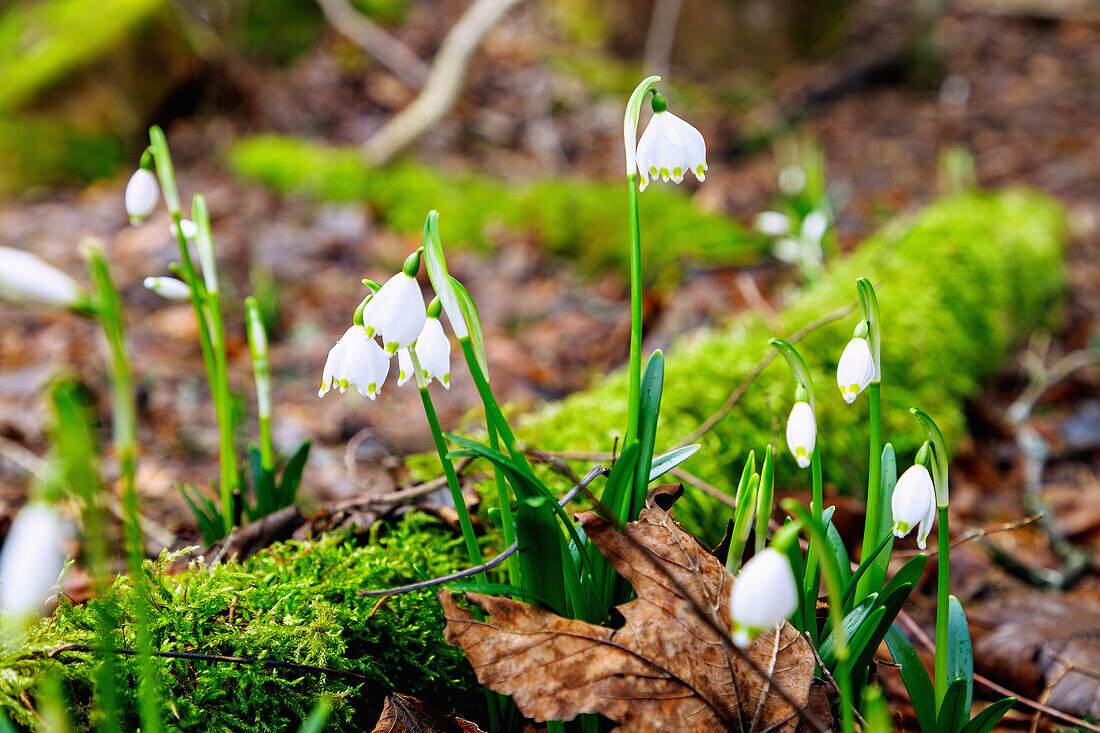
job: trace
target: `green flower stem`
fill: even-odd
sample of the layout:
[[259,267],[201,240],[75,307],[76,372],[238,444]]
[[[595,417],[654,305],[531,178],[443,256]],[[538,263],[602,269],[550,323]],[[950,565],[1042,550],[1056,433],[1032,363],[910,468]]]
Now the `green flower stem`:
[[[510,546],[516,541],[514,519],[511,507],[511,499],[507,483],[502,472],[494,466],[493,470],[504,540],[505,546]],[[519,585],[518,555],[513,553],[506,562],[505,569],[510,584]],[[487,427],[490,447],[494,450],[499,450],[499,437],[496,428],[490,423]]]
[[245,299],[248,338],[253,369],[254,381],[256,389],[260,437],[261,465],[265,469],[274,471],[274,451],[271,427],[271,417],[272,403],[271,398],[270,353],[268,342],[257,300],[253,295]]
[[628,378],[629,392],[627,428],[623,444],[625,450],[637,437],[640,406],[642,321],[642,275],[637,171],[627,174],[631,244],[630,266],[631,308],[631,329]]
[[486,419],[494,425],[510,456],[525,466],[528,472],[532,473],[529,462],[523,451],[518,449],[514,434],[504,417],[498,403],[482,370],[472,346],[469,336],[459,338],[459,340],[467,365],[486,411]]
[[[819,561],[820,547],[825,546],[825,538],[819,540],[816,533],[811,533],[808,539],[806,566],[806,573],[804,579],[804,607],[805,628],[810,632],[816,644],[818,637],[816,613],[816,601],[818,597],[822,565]],[[822,471],[820,457],[820,447],[816,446],[811,456],[812,492],[810,513],[815,522],[821,523],[823,516],[823,496]]]
[[[414,349],[410,348],[409,353],[412,363],[425,413],[455,507],[464,541],[471,563],[475,566],[483,565],[483,560],[474,532],[468,509],[464,499],[455,469],[448,455],[448,451],[435,408],[422,374],[422,369]],[[476,576],[479,581],[487,582],[486,573],[481,573]]]
[[[881,430],[881,382],[872,382],[868,389],[870,413],[869,465],[865,521],[861,555],[861,562],[871,555],[879,544],[878,534],[883,508],[881,504],[882,491],[881,480],[882,447]],[[867,572],[860,580],[857,586],[857,598],[882,589],[871,587],[875,574]]]
[[937,602],[936,617],[935,663],[934,667],[936,700],[936,708],[938,714],[948,687],[948,623],[950,590],[949,585],[950,560],[949,558],[950,548],[948,510],[946,506],[938,506]]
[[96,311],[110,352],[110,374],[112,396],[113,439],[122,485],[127,566],[136,590],[134,634],[136,638],[141,681],[139,687],[141,729],[155,733],[161,730],[157,684],[157,670],[152,654],[150,594],[144,573],[144,535],[140,525],[139,504],[135,480],[137,448],[137,414],[131,365],[127,351],[121,299],[101,251],[93,247],[90,252],[89,275],[95,289]]

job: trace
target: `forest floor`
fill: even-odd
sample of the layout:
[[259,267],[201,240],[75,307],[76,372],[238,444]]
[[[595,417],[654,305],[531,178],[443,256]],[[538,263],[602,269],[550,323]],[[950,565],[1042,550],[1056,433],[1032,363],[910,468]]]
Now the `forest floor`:
[[[1044,392],[1023,421],[1012,422],[1009,412],[1037,367],[1095,345],[1100,305],[1100,23],[1093,20],[954,10],[941,17],[934,30],[946,82],[937,89],[913,85],[894,73],[866,78],[808,108],[802,121],[825,150],[829,184],[847,200],[837,215],[840,239],[847,248],[892,217],[934,199],[938,151],[954,143],[972,150],[980,186],[1031,185],[1057,196],[1070,209],[1069,290],[1064,328],[1052,335],[1037,334],[971,407],[971,437],[953,463],[952,527],[994,528],[1047,509],[1047,519],[965,543],[953,555],[952,587],[974,619],[979,670],[1035,697],[1100,717],[1100,682],[1093,672],[1066,671],[1066,659],[1089,671],[1100,667],[1100,371],[1077,369]],[[229,141],[245,131],[322,132],[333,142],[357,142],[379,121],[379,108],[403,102],[388,74],[340,65],[344,43],[332,38],[290,66],[249,81],[210,71],[209,87],[238,101],[213,114],[199,109],[166,122],[184,192],[206,192],[225,278],[246,293],[251,271],[269,270],[277,284],[281,328],[273,344],[276,446],[288,450],[308,436],[315,444],[301,493],[311,509],[369,492],[391,492],[404,483],[401,456],[431,448],[414,391],[390,387],[378,402],[315,396],[326,351],[344,330],[366,277],[386,278],[375,262],[395,259],[414,244],[377,226],[365,206],[289,199],[237,181],[225,170],[221,155]],[[37,192],[0,203],[0,227],[5,243],[33,251],[77,275],[83,268],[76,244],[86,234],[103,238],[130,310],[134,365],[141,377],[142,452],[138,478],[145,512],[176,546],[197,543],[196,527],[173,484],[215,480],[217,439],[189,304],[170,304],[141,288],[145,275],[166,274],[175,246],[163,212],[136,229],[126,225],[122,176],[81,190]],[[626,360],[628,333],[625,280],[616,272],[587,277],[519,237],[508,236],[492,255],[459,254],[451,268],[470,288],[486,321],[489,361],[499,395],[523,409],[571,393]],[[518,178],[565,172],[610,179],[621,168],[620,113],[597,106],[552,119],[560,157],[548,159],[532,146],[530,106],[522,91],[534,76],[564,95],[573,83],[541,68],[522,45],[531,32],[522,16],[475,61],[464,101],[419,150],[422,160]],[[105,383],[94,327],[73,316],[31,313],[0,304],[0,534],[19,505],[46,446],[47,415],[41,387],[59,368],[74,371],[91,386],[107,415]],[[674,337],[721,322],[745,307],[745,273],[773,307],[796,276],[788,267],[767,260],[750,268],[689,269],[680,285],[648,295],[647,348],[665,347]],[[707,181],[692,193],[701,206],[748,222],[776,196],[775,157],[717,141],[745,133],[734,120],[694,119],[711,143]],[[452,390],[438,401],[445,426],[456,426],[477,401],[469,378],[456,369]],[[228,344],[234,385],[248,395],[250,367],[240,312],[231,312]],[[832,67],[783,68],[772,89],[777,101],[796,98]],[[1037,434],[1050,448],[1040,464],[1022,448]],[[414,25],[403,36],[430,46],[435,30]],[[928,619],[933,596],[916,594],[916,618]],[[363,103],[346,105],[349,90],[362,90]]]

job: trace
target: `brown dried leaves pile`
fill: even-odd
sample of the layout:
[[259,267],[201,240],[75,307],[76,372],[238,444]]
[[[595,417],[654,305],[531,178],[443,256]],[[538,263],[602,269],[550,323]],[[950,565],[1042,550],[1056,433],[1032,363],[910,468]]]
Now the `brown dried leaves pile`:
[[[585,532],[634,588],[638,599],[617,607],[626,623],[615,630],[561,617],[548,610],[502,598],[467,592],[466,599],[488,613],[485,621],[478,620],[443,590],[439,597],[447,618],[446,640],[463,648],[483,686],[513,697],[521,712],[536,720],[570,720],[582,713],[599,713],[619,723],[621,733],[742,731],[795,731],[799,724],[798,712],[778,695],[770,682],[757,674],[728,639],[731,624],[729,602],[734,577],[664,510],[651,504],[621,533],[591,512],[578,516]],[[807,641],[786,622],[778,631],[760,636],[746,651],[802,708],[807,703],[815,662]]]

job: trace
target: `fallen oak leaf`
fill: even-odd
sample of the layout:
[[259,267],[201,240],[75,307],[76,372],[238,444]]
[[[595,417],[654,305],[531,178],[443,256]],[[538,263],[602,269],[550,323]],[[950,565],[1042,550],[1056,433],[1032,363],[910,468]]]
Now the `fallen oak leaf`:
[[484,733],[476,724],[455,716],[446,716],[433,709],[417,698],[404,694],[390,692],[385,698],[382,713],[372,733]]
[[[730,592],[734,580],[721,563],[675,522],[663,508],[652,503],[621,533],[591,512],[578,516],[584,531],[636,591],[638,599],[617,607],[627,623],[617,630],[564,618],[533,605],[467,592],[465,598],[488,613],[487,620],[478,620],[443,590],[439,597],[447,619],[446,640],[463,648],[482,685],[513,698],[522,713],[537,720],[571,720],[581,713],[599,713],[619,723],[621,733],[740,731],[795,731],[798,713],[730,644]],[[760,636],[746,651],[801,709],[807,703],[815,663],[807,642],[786,622],[778,630]]]

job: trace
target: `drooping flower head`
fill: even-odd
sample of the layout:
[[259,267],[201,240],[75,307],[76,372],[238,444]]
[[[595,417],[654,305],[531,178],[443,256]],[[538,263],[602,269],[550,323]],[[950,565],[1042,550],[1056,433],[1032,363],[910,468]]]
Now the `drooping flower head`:
[[52,508],[41,504],[28,504],[17,513],[0,553],[0,609],[17,617],[44,612],[46,603],[52,594],[65,563],[64,528],[61,520]]
[[169,300],[189,300],[191,297],[191,289],[186,283],[176,278],[168,277],[146,277],[143,282],[143,286],[147,289]]
[[850,340],[844,350],[838,363],[837,376],[837,384],[846,403],[850,404],[854,402],[857,397],[873,380],[875,373],[875,364],[867,340],[858,336]]
[[0,299],[20,305],[55,307],[77,307],[84,299],[83,291],[71,277],[28,252],[0,246]]
[[330,350],[323,371],[322,382],[317,396],[322,397],[331,389],[338,389],[342,394],[349,387],[354,387],[363,395],[373,400],[377,397],[388,374],[389,366],[388,355],[373,338],[369,337],[363,325],[353,325]]
[[639,191],[647,187],[650,177],[680,183],[688,171],[692,172],[700,182],[704,180],[707,168],[705,140],[699,131],[691,125],[667,110],[667,105],[663,97],[654,91],[652,101],[654,114],[642,135],[637,147],[637,166],[639,174]]
[[788,420],[786,431],[787,444],[791,452],[800,468],[809,467],[816,442],[816,422],[813,410],[806,401],[798,401],[793,407]]
[[125,191],[125,207],[132,225],[140,224],[152,213],[160,199],[160,188],[156,175],[145,168],[139,168],[130,178]]
[[790,616],[798,608],[798,598],[794,575],[787,557],[775,549],[768,547],[754,555],[737,576],[731,594],[731,610],[734,642],[741,647],[748,646],[757,635],[775,628]]
[[410,346],[416,341],[425,325],[426,310],[420,288],[415,278],[420,264],[420,253],[416,252],[408,258],[402,271],[389,279],[373,297],[363,314],[367,336],[373,336],[377,333],[381,337],[386,352],[390,355]]
[[928,470],[918,463],[906,470],[898,480],[892,496],[891,507],[893,515],[893,531],[895,536],[903,538],[915,527],[919,524],[917,539],[919,548],[923,550],[926,546],[926,540],[932,528],[936,512],[936,500],[933,480]]
[[[450,354],[451,346],[439,318],[442,311],[441,300],[436,298],[427,306],[427,317],[424,328],[412,349],[415,353],[421,372],[418,382],[423,386],[427,386],[434,378],[449,391],[450,385]],[[409,349],[400,349],[398,353],[398,385],[402,385],[414,375],[415,366]]]

